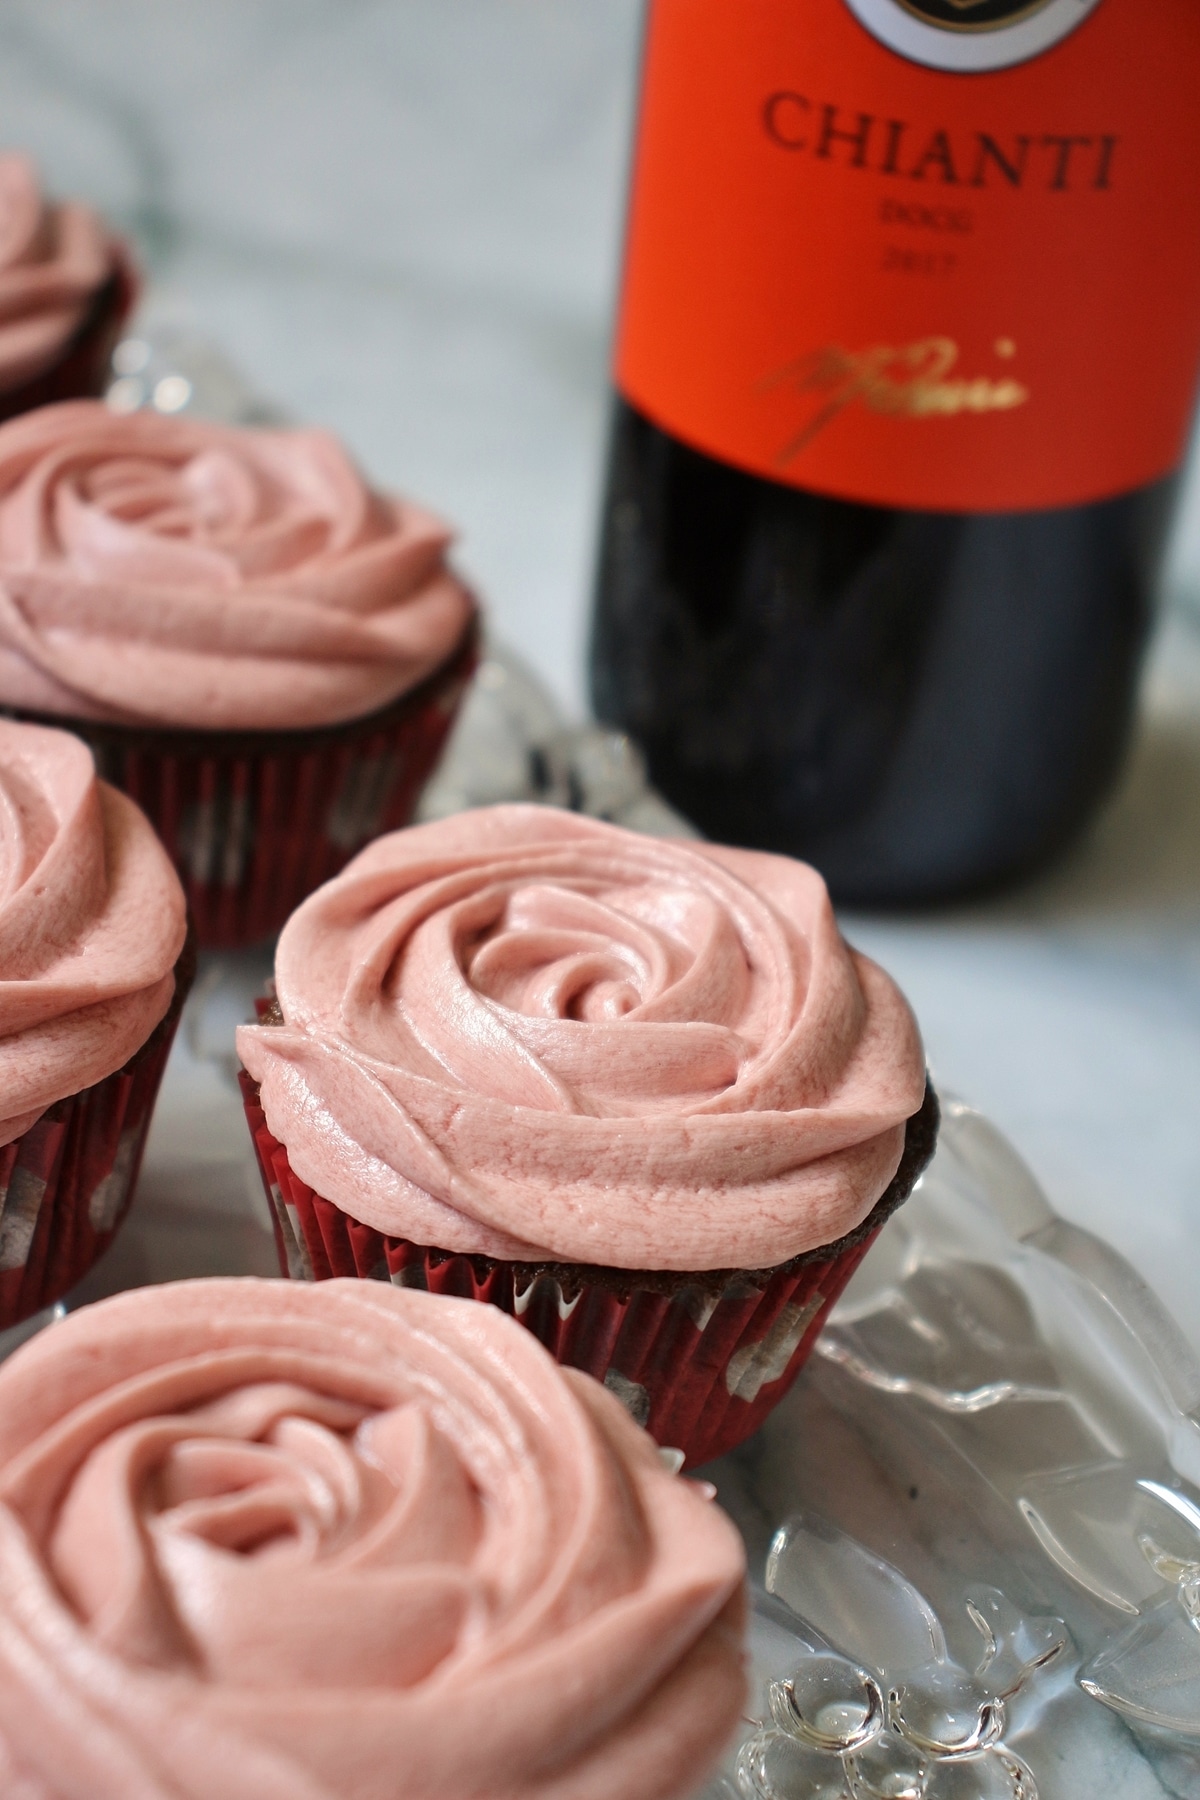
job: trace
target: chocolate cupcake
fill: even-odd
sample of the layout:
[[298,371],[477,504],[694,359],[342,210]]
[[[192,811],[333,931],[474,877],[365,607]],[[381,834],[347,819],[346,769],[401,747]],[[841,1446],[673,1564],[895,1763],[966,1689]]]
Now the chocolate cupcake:
[[112,350],[136,295],[136,283],[127,253],[91,210],[75,200],[54,204],[45,201],[34,166],[25,156],[11,152],[0,156],[0,421],[51,402],[101,395],[106,387]]
[[656,840],[554,809],[502,805],[381,838],[292,916],[277,947],[275,1012],[238,1032],[247,1109],[287,1273],[312,1278],[352,1273],[492,1301],[533,1329],[561,1360],[604,1379],[660,1441],[701,1462],[748,1436],[789,1386],[831,1306],[889,1212],[905,1197],[932,1150],[937,1119],[916,1024],[894,983],[841,940],[821,877],[791,859],[717,846]]
[[40,1800],[616,1800],[687,1800],[721,1751],[742,1709],[743,1552],[736,1530],[693,1485],[665,1471],[653,1445],[593,1381],[558,1367],[532,1339],[493,1309],[349,1282],[302,1290],[277,1281],[209,1280],[135,1291],[84,1309],[39,1335],[0,1369],[0,1793]]
[[131,1199],[159,1085],[192,971],[183,895],[170,863],[145,818],[128,799],[97,780],[90,751],[70,734],[0,720],[0,1329],[16,1324],[69,1291],[110,1243]]
[[336,439],[321,431],[255,431],[144,412],[118,417],[96,402],[42,409],[0,428],[0,704],[11,716],[66,725],[90,743],[103,776],[138,801],[158,831],[181,875],[202,946],[233,946],[262,940],[371,836],[407,822],[447,733],[476,657],[475,604],[445,562],[450,533],[426,511],[369,489]]

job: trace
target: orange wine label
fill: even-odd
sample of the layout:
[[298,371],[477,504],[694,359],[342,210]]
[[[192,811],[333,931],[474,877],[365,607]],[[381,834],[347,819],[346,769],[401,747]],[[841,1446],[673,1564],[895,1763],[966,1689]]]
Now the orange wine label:
[[848,499],[920,509],[987,511],[1070,505],[1121,493],[1173,470],[1185,448],[1200,363],[1200,0],[651,0],[616,349],[616,385],[637,408],[684,442],[759,475]]

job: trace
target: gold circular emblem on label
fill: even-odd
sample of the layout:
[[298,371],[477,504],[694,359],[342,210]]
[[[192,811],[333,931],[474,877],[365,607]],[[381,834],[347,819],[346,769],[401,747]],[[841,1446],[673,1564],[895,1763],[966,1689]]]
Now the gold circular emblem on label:
[[899,5],[917,18],[940,29],[961,32],[987,32],[1004,28],[1044,10],[1051,0],[895,0]]
[[934,68],[965,73],[1010,67],[1041,55],[1077,30],[1105,0],[844,0],[849,9],[875,38],[906,59]]

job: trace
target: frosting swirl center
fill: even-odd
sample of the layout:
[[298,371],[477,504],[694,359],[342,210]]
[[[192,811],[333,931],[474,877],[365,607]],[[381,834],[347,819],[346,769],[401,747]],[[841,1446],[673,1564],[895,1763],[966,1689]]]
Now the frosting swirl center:
[[450,532],[421,508],[371,491],[336,440],[321,431],[256,431],[149,413],[115,416],[100,403],[76,402],[42,409],[0,426],[0,698],[30,710],[137,723],[220,729],[288,729],[331,724],[371,713],[420,683],[453,653],[473,614],[472,599],[445,565]]
[[528,1333],[491,1307],[352,1281],[301,1287],[276,1281],[224,1280],[137,1291],[80,1311],[44,1333],[0,1371],[0,1787],[44,1800],[334,1800],[446,1800],[660,1800],[692,1792],[736,1720],[744,1689],[739,1655],[744,1554],[733,1526],[688,1483],[666,1473],[651,1442],[591,1378],[559,1368]]
[[49,1105],[113,1073],[142,1045],[168,1009],[174,993],[174,969],[186,932],[184,897],[177,878],[150,825],[133,802],[96,779],[92,754],[81,741],[65,733],[0,720],[0,1085],[0,1145],[20,1136]]
[[906,1121],[922,1105],[925,1063],[913,1018],[889,978],[842,942],[820,876],[789,859],[707,845],[662,842],[549,808],[499,806],[380,839],[296,912],[281,936],[275,974],[284,1025],[242,1028],[238,1048],[261,1089],[267,1120],[301,1178],[356,1219],[422,1245],[515,1258],[667,1270],[768,1267],[840,1236],[863,1220],[898,1168]]

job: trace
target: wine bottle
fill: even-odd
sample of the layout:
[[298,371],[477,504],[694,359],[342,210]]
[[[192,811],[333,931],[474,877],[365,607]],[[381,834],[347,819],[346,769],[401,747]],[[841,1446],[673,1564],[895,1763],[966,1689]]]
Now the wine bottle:
[[920,903],[986,888],[1035,866],[1080,829],[1113,783],[1128,737],[1159,559],[1200,370],[1200,106],[1200,6],[1185,0],[650,0],[615,358],[616,399],[593,631],[591,684],[597,714],[637,738],[664,795],[713,837],[806,856],[849,903]]

